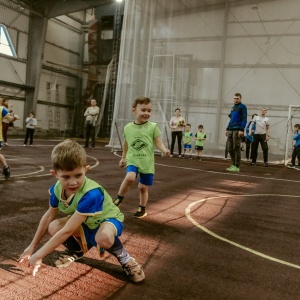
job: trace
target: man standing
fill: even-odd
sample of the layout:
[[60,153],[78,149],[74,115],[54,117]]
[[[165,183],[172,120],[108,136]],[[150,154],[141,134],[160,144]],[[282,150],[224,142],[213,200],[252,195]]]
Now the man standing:
[[84,114],[84,115],[86,118],[86,124],[85,122],[86,130],[86,138],[84,147],[87,148],[88,148],[89,144],[89,140],[91,136],[92,142],[92,149],[96,148],[95,147],[95,134],[96,136],[95,128],[99,114],[100,110],[98,106],[95,104],[97,104],[95,99],[92,99],[91,102],[91,106],[87,108]]
[[[253,152],[251,166],[255,166],[258,154],[258,148],[260,142],[261,146],[263,152],[264,166],[268,168],[268,145],[267,143],[269,139],[270,129],[269,122],[269,118],[266,117],[267,109],[262,107],[261,111],[260,116],[255,116],[252,121],[249,127],[249,134],[254,132],[253,139]],[[252,130],[254,123],[256,126],[255,130],[256,131]]]
[[234,94],[234,105],[231,110],[230,116],[230,120],[227,127],[226,131],[228,151],[230,155],[232,161],[232,165],[225,170],[232,172],[240,172],[241,150],[241,138],[244,134],[244,129],[246,125],[247,121],[247,107],[243,104],[241,102],[242,95],[239,93]]

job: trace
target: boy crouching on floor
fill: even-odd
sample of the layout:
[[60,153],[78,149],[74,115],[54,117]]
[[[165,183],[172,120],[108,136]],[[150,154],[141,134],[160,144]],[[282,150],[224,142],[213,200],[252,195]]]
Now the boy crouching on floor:
[[[19,262],[23,262],[26,258],[29,260],[28,265],[33,268],[33,276],[35,276],[41,264],[44,257],[56,249],[59,245],[63,244],[66,249],[55,263],[56,267],[67,267],[73,262],[83,257],[86,252],[94,246],[99,248],[100,256],[106,250],[117,258],[130,281],[137,283],[144,280],[145,276],[141,266],[128,254],[119,238],[122,232],[124,216],[113,202],[111,198],[104,188],[86,177],[86,173],[90,167],[87,163],[85,150],[76,142],[71,140],[66,140],[59,144],[53,149],[51,157],[53,165],[51,172],[58,180],[50,189],[50,204],[48,209],[41,219],[33,240],[20,256]],[[34,253],[34,250],[47,231],[52,237],[47,243]],[[60,219],[56,219],[59,210],[68,216]]]

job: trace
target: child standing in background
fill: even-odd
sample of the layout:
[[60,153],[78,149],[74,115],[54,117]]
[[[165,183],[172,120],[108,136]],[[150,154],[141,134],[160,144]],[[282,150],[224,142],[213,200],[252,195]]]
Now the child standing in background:
[[30,146],[32,146],[33,142],[33,137],[36,125],[37,125],[37,121],[34,116],[34,113],[32,112],[30,112],[28,117],[26,119],[26,134],[24,142],[24,146],[26,146],[28,141],[28,138],[30,138]]
[[192,155],[191,157],[192,151],[192,141],[193,135],[191,131],[191,124],[186,124],[185,131],[183,135],[183,154],[182,158],[184,158],[187,151],[188,155],[189,153],[189,158],[192,159]]
[[203,149],[204,143],[204,142],[206,139],[206,134],[203,130],[203,125],[199,125],[198,127],[198,131],[195,135],[195,148],[197,152],[197,160],[200,161],[201,161],[202,157],[202,152],[204,148]]

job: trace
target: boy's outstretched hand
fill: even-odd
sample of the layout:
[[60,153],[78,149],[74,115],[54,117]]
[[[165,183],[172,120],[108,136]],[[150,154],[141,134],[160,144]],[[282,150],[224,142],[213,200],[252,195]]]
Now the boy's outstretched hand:
[[33,267],[33,270],[32,273],[34,277],[38,271],[39,267],[40,268],[42,261],[42,259],[37,258],[36,255],[32,255],[33,251],[30,247],[29,247],[24,250],[24,251],[20,256],[18,260],[18,262],[22,263],[24,260],[28,260],[28,267]]

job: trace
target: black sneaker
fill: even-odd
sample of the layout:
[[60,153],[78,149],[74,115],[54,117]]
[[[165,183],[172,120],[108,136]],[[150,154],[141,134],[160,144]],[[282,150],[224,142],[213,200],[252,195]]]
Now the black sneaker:
[[139,207],[135,214],[134,213],[133,217],[138,218],[143,218],[147,216],[147,212],[146,214],[145,210],[143,210]]
[[124,198],[122,199],[121,199],[117,197],[113,202],[116,206],[122,205],[121,204]]
[[2,173],[7,181],[10,177],[10,169],[8,165],[7,167],[3,168],[3,173]]
[[269,166],[267,161],[266,163],[265,161],[264,166],[264,167],[268,167]]
[[250,165],[251,166],[256,166],[256,163],[255,162],[251,162]]
[[143,268],[138,264],[134,258],[131,258],[126,264],[122,266],[122,267],[126,274],[129,280],[136,283],[139,283],[145,280],[145,275],[143,271]]
[[300,166],[298,166],[300,165],[296,166],[293,168],[300,171]]

